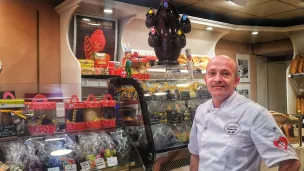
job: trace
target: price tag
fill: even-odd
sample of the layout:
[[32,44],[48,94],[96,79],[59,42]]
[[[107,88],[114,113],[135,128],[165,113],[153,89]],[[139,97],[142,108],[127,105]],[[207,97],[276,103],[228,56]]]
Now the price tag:
[[59,167],[55,167],[53,168],[48,168],[48,171],[60,171]]
[[80,163],[81,167],[83,171],[86,171],[91,169],[90,166],[89,162],[88,161]]
[[95,161],[97,168],[97,169],[101,169],[106,168],[106,166],[105,162],[103,158],[98,158],[100,159],[96,159]]
[[77,171],[77,167],[76,164],[71,164],[73,165],[65,165],[65,171]]
[[107,159],[107,163],[109,167],[117,166],[118,164],[117,157],[110,157],[108,158]]

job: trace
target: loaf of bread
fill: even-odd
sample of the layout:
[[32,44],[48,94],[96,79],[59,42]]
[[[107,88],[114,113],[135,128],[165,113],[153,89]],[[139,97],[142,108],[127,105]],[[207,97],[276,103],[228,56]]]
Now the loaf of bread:
[[290,74],[296,74],[297,72],[298,67],[300,60],[300,56],[297,56],[293,59],[292,60],[290,66]]
[[298,67],[297,71],[298,69],[297,73],[302,73],[303,72],[304,58],[303,56],[301,56],[299,62]]

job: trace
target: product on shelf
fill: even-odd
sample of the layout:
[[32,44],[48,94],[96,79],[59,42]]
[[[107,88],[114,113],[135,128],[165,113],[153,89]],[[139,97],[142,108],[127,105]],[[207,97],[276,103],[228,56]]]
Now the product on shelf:
[[116,106],[116,101],[114,100],[113,99],[112,95],[108,94],[106,94],[103,99],[103,100],[100,101],[101,107],[101,122],[102,128],[112,128],[116,127],[116,112],[115,114]]
[[[193,64],[194,68],[194,69],[205,70],[210,60],[210,58],[206,56],[193,56],[192,59]],[[179,58],[177,60],[179,64],[185,64],[183,65],[187,64],[188,60],[185,54],[180,54]]]
[[300,56],[302,55],[296,55],[296,57],[292,59],[290,66],[289,72],[291,73],[289,74],[294,74],[303,73],[304,69],[303,71],[304,67],[304,55]]
[[119,109],[122,114],[124,122],[124,125],[133,126],[137,126],[141,124],[142,122],[142,118],[140,109],[139,102],[138,100],[128,100],[126,101],[122,101],[120,108],[121,109]]
[[165,110],[167,114],[167,118],[169,123],[180,123],[182,122],[182,118],[184,111],[186,107],[185,106],[185,102],[183,101],[167,101],[164,106]]
[[78,135],[79,143],[77,153],[78,158],[80,163],[88,162],[90,166],[91,169],[97,168],[96,162],[97,159],[102,159],[107,165],[107,167],[111,167],[108,162],[109,159],[113,159],[113,158],[117,160],[117,156],[116,145],[110,135],[103,131],[100,131],[96,132],[91,132],[86,134],[82,134]]
[[3,99],[0,99],[0,105],[1,103],[0,110],[0,138],[14,136],[18,136],[25,135],[27,132],[27,128],[25,124],[27,117],[24,113],[23,110],[25,106],[24,101],[23,99],[15,99],[14,95],[10,92],[6,92],[4,93],[3,94]]
[[190,122],[185,122],[183,123],[179,123],[175,125],[176,129],[176,135],[175,135],[178,140],[182,142],[188,142],[189,140],[190,134],[192,123]]
[[80,131],[85,130],[86,125],[84,121],[83,114],[85,107],[85,103],[81,102],[79,102],[79,100],[77,96],[73,95],[70,100],[70,102],[66,102],[65,104],[66,116],[66,130],[67,132],[76,131]]
[[148,104],[148,108],[150,123],[153,124],[166,123],[168,122],[167,117],[167,113],[164,111],[162,101],[152,101]]
[[100,116],[101,110],[100,112],[101,105],[99,101],[97,101],[94,95],[90,94],[87,99],[84,103],[85,103],[84,116],[84,120],[86,123],[86,129],[100,129],[101,127],[101,114]]
[[34,97],[32,102],[27,102],[25,103],[28,108],[27,115],[29,119],[28,120],[28,128],[31,135],[35,135],[54,134],[56,131],[56,102],[48,102],[46,96],[39,94]]
[[[128,144],[128,137],[124,131],[122,130],[117,130],[113,132],[110,132],[111,136],[112,136],[116,143],[116,151],[115,151],[117,155],[118,161],[120,163],[126,162],[129,161],[130,154],[131,150],[131,148]],[[115,157],[115,152],[114,155]]]
[[175,132],[172,127],[172,125],[168,124],[159,124],[157,125],[153,125],[151,126],[153,135],[153,138],[155,146],[156,149],[159,150],[165,147],[172,145],[178,141],[175,136]]

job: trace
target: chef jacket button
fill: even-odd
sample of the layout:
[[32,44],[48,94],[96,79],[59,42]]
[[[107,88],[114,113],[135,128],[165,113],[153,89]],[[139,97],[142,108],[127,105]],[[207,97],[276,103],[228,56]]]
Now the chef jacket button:
[[207,130],[207,127],[205,125],[204,129]]

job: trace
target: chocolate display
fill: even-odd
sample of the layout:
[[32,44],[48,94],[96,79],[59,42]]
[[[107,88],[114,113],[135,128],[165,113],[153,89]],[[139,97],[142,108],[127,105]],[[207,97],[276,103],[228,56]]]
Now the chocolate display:
[[182,48],[184,48],[186,44],[186,38],[184,33],[189,33],[191,30],[191,24],[186,14],[185,14],[180,18],[179,14],[172,0],[162,0],[162,1],[158,9],[156,15],[152,8],[147,12],[145,24],[147,28],[151,28],[149,35],[148,42],[150,46],[154,48],[155,53],[159,60],[158,64],[162,65],[167,64],[178,64],[177,60],[180,54]]

